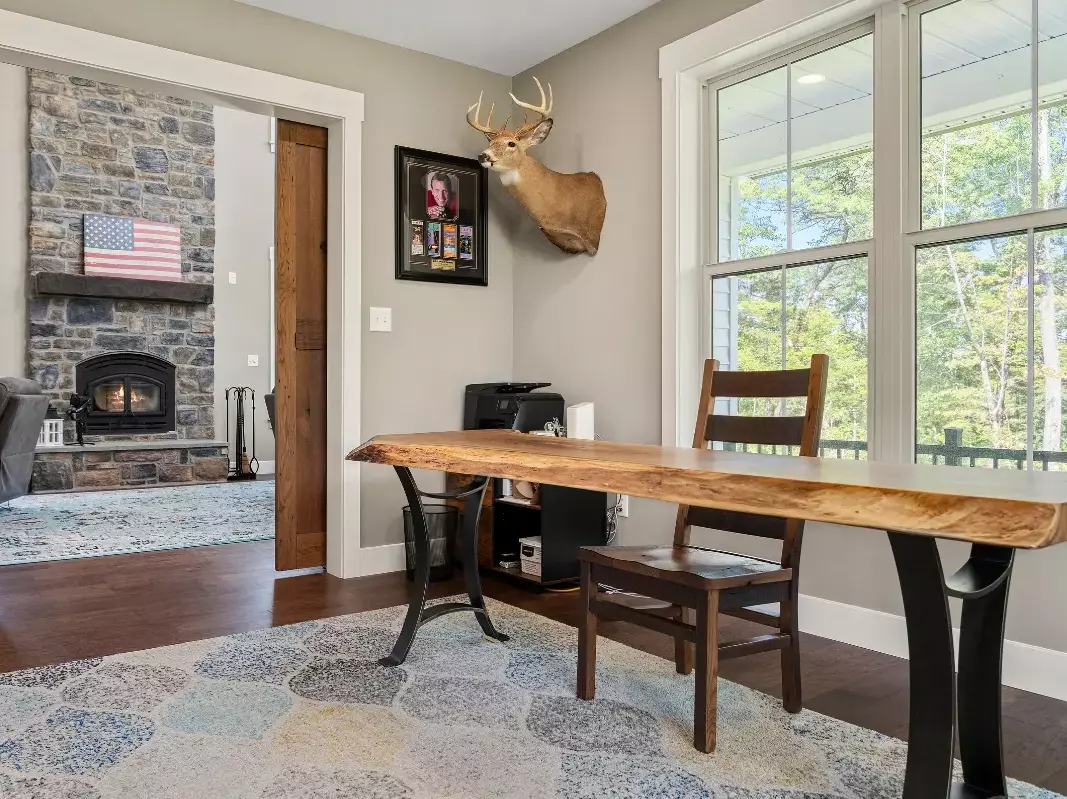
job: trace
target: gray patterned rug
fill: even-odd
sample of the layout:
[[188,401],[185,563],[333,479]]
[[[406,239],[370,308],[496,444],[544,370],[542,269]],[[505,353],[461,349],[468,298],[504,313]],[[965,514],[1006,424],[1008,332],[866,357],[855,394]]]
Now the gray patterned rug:
[[8,565],[272,539],[274,535],[274,480],[259,480],[246,482],[25,496],[0,506],[0,565]]
[[[906,750],[904,743],[809,711],[791,717],[774,698],[720,680],[719,749],[713,756],[698,753],[691,747],[693,680],[674,674],[672,663],[601,638],[598,700],[587,703],[574,699],[576,630],[496,601],[490,603],[496,624],[514,637],[506,645],[485,641],[469,615],[452,615],[424,627],[406,665],[384,670],[373,662],[391,647],[403,610],[395,608],[129,654],[0,675],[0,796],[42,799],[100,799],[104,797],[287,799],[428,799],[439,797],[627,799],[886,799],[899,797]],[[1015,782],[1011,797],[1051,799],[1055,794]]]

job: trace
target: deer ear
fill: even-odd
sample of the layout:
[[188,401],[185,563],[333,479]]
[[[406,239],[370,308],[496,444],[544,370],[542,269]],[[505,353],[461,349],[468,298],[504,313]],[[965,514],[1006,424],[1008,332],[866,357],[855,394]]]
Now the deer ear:
[[530,132],[522,137],[523,143],[528,147],[542,143],[549,135],[554,124],[552,118],[547,118],[540,123]]

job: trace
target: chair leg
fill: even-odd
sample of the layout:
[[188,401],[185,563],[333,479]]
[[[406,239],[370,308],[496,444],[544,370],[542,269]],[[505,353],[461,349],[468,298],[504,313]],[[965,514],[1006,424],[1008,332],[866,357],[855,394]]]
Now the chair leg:
[[796,599],[782,604],[781,608],[782,616],[781,630],[789,634],[789,643],[781,652],[783,706],[788,713],[799,713],[802,709],[801,658]]
[[709,591],[696,611],[696,679],[694,725],[694,747],[700,751],[710,753],[714,751],[716,743],[718,648],[718,615],[719,591]]
[[595,699],[596,651],[598,618],[592,610],[592,602],[598,591],[598,585],[593,582],[590,562],[581,561],[581,595],[582,617],[579,626],[579,644],[576,693],[579,699],[590,700]]
[[[675,638],[675,657],[677,674],[687,675],[693,672],[693,644],[681,638]],[[675,610],[675,619],[689,625],[693,623],[692,613],[688,608],[677,606]]]

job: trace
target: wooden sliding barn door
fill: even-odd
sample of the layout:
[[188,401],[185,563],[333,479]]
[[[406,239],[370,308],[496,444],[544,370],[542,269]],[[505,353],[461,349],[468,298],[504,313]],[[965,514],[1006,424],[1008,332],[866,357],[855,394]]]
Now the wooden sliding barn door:
[[322,128],[278,120],[276,203],[276,375],[276,569],[287,570],[325,565],[326,517],[326,334],[327,131]]

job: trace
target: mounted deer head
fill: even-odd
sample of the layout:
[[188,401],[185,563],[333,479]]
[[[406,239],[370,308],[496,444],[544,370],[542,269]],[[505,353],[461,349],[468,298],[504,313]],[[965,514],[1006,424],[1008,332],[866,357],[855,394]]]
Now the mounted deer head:
[[478,156],[482,166],[497,172],[511,195],[522,204],[550,241],[565,252],[596,255],[606,212],[606,200],[601,179],[594,173],[561,174],[545,167],[527,153],[529,148],[544,141],[552,130],[553,121],[550,117],[553,105],[552,86],[548,86],[547,96],[540,82],[534,78],[541,95],[540,106],[522,102],[512,94],[511,98],[516,105],[538,116],[530,122],[525,114],[523,126],[508,131],[506,119],[501,128],[492,128],[492,115],[496,105],[491,106],[485,125],[480,122],[482,97],[467,110],[467,122],[487,137],[490,146]]

